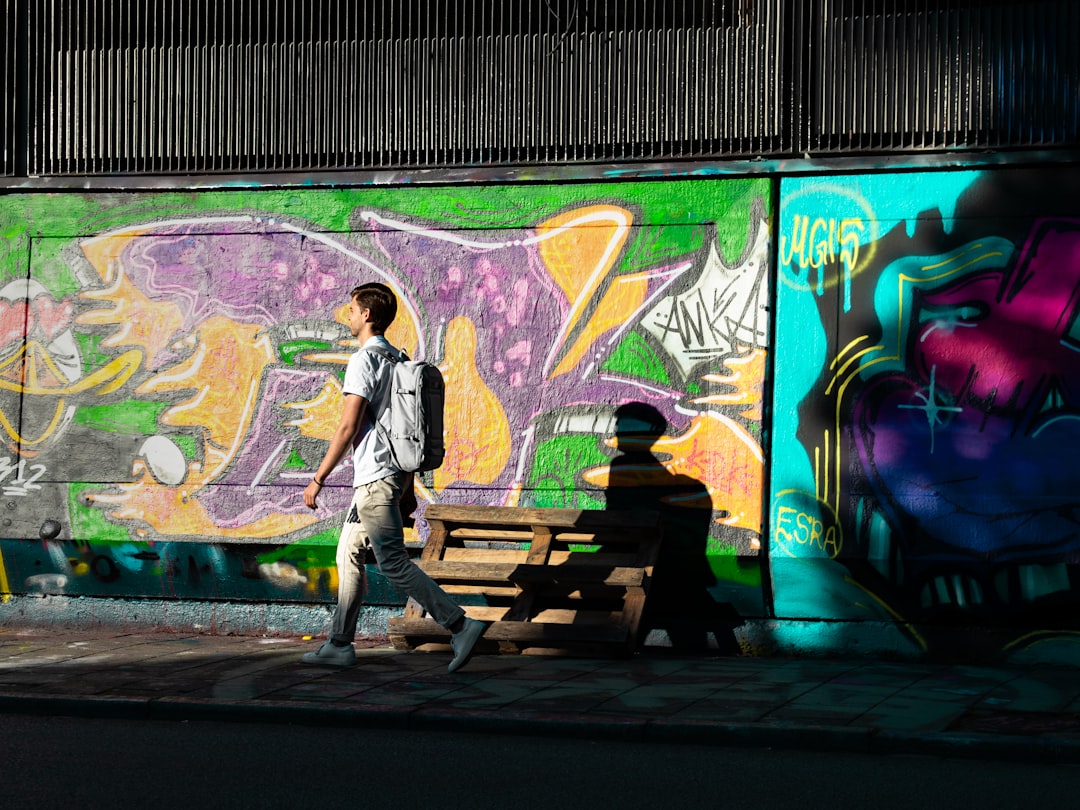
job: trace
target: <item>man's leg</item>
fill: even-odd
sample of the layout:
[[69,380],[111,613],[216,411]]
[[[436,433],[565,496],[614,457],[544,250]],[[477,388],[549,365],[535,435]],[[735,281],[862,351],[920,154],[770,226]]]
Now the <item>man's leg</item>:
[[329,639],[315,651],[305,653],[300,659],[305,663],[333,667],[350,666],[356,661],[353,643],[366,585],[365,552],[365,533],[359,519],[354,494],[354,500],[342,528],[337,547],[336,560],[339,580],[337,605],[333,616]]
[[464,610],[410,559],[404,545],[402,519],[398,503],[404,484],[412,478],[406,473],[396,473],[391,476],[357,488],[356,503],[360,519],[370,540],[380,570],[399,591],[420,603],[436,622],[450,630],[465,617]]
[[366,572],[365,561],[367,536],[358,513],[359,490],[354,495],[353,502],[344,522],[337,546],[336,561],[339,582],[337,603],[332,622],[330,640],[339,645],[347,645],[354,641],[359,616],[366,587]]

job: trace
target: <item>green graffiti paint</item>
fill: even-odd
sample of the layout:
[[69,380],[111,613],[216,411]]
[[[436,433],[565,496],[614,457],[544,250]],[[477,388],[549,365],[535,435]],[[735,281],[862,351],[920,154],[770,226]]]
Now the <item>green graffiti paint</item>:
[[622,374],[662,384],[666,386],[672,383],[671,377],[657,352],[642,336],[635,332],[631,332],[623,339],[605,361],[602,367],[604,371]]
[[306,352],[321,351],[326,351],[332,349],[332,344],[326,341],[304,340],[285,341],[277,347],[279,356],[283,362],[289,365],[295,365],[297,356]]
[[293,449],[283,464],[284,469],[294,470],[301,469],[299,470],[307,469],[311,466],[307,463],[297,450]]
[[108,433],[134,435],[152,435],[157,434],[160,415],[167,409],[167,403],[153,402],[138,400],[126,400],[122,402],[96,406],[80,406],[76,412],[75,419],[77,423],[94,430],[98,430]]
[[84,483],[71,483],[68,488],[69,497],[68,517],[71,537],[91,540],[96,544],[119,544],[130,543],[131,539],[126,527],[108,521],[102,510],[89,508],[80,495],[89,490],[100,491],[100,484]]
[[605,505],[601,497],[592,495],[583,490],[581,475],[587,469],[607,464],[610,460],[599,449],[597,436],[593,435],[554,437],[538,447],[532,475],[529,480],[529,497],[531,505],[538,507],[591,509],[602,509]]

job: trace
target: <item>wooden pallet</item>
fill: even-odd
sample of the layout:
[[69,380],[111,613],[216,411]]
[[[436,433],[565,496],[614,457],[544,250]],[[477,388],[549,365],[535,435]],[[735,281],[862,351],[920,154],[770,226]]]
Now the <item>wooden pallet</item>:
[[[462,604],[468,616],[491,623],[478,650],[511,653],[572,654],[629,654],[637,646],[639,625],[661,539],[661,520],[658,512],[626,510],[606,511],[449,505],[431,505],[424,515],[432,529],[418,565]],[[447,645],[450,633],[432,620],[411,598],[402,617],[389,620],[389,635],[397,649],[414,649]]]

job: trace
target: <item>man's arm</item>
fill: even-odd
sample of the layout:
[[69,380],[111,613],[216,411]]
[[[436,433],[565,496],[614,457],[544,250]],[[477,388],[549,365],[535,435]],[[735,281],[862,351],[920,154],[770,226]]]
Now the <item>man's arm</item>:
[[306,488],[303,496],[305,505],[312,510],[317,506],[316,499],[327,476],[334,470],[345,454],[352,449],[353,442],[360,428],[368,404],[366,398],[353,394],[346,394],[341,419],[313,479]]

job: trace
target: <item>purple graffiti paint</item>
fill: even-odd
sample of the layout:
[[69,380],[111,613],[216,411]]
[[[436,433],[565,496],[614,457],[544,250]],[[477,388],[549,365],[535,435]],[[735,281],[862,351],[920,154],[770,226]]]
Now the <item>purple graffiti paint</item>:
[[1006,270],[980,270],[916,296],[906,344],[908,374],[884,374],[870,379],[854,407],[852,428],[855,447],[875,491],[910,542],[920,543],[919,556],[924,559],[974,556],[991,560],[1060,555],[1063,551],[1080,549],[1080,407],[1080,345],[1076,322],[1080,293],[1080,220],[1045,220],[1037,223],[1014,265]]

